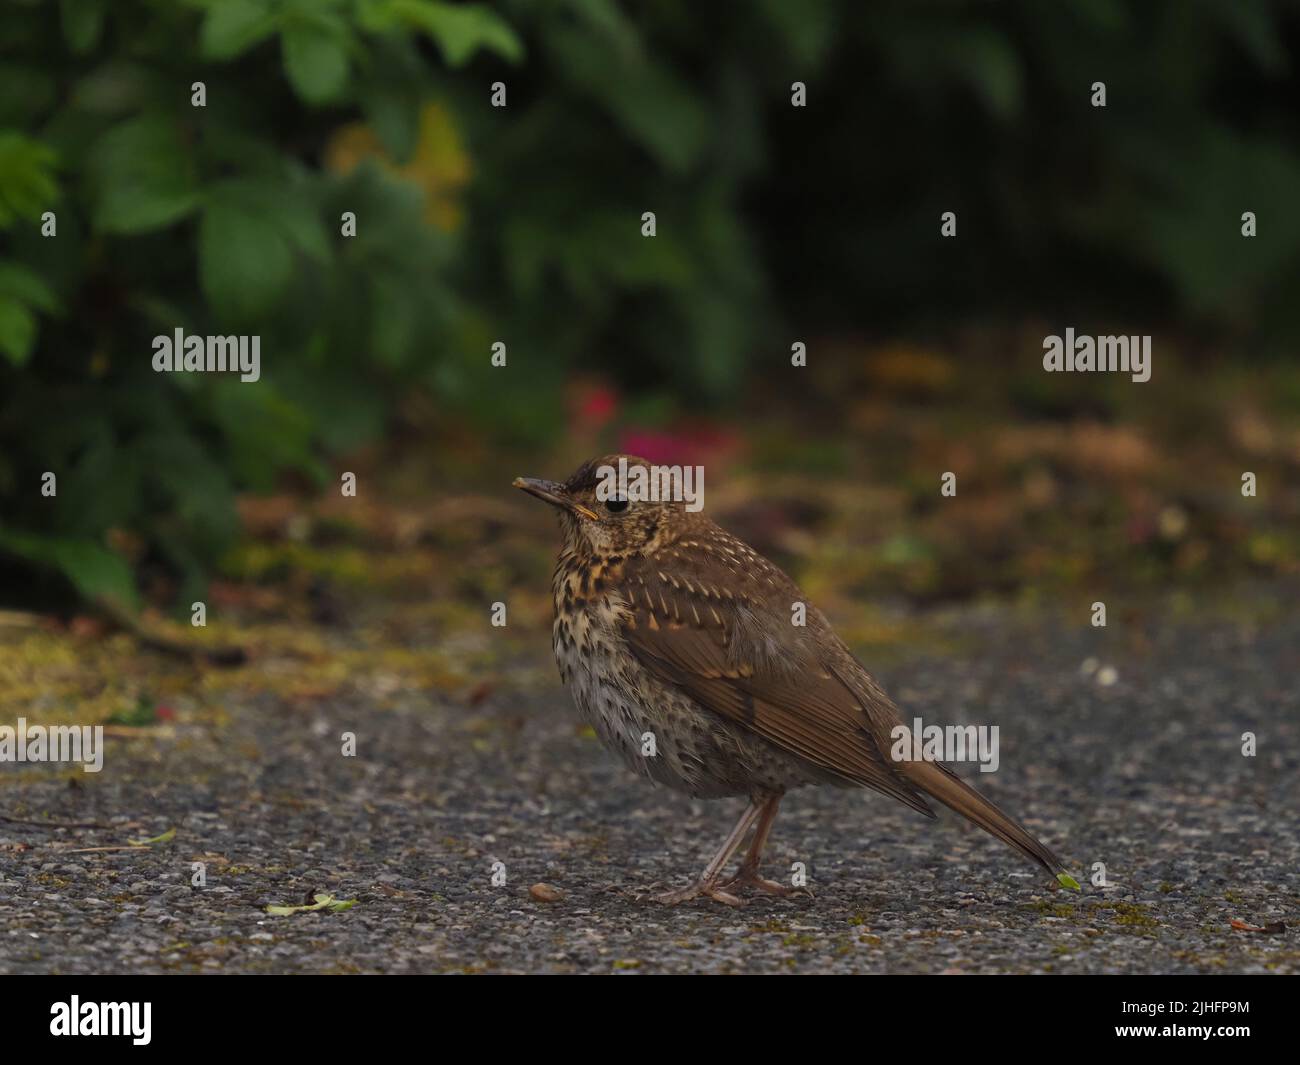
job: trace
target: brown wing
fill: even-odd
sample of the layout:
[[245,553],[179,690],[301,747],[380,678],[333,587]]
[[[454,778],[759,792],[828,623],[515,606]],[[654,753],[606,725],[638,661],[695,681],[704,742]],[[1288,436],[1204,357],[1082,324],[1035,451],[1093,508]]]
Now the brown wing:
[[[657,559],[630,559],[623,569],[621,590],[629,609],[623,632],[634,655],[657,679],[678,687],[706,709],[804,759],[829,776],[884,792],[929,816],[934,815],[920,794],[892,767],[873,736],[866,710],[858,699],[821,660],[818,647],[820,623],[803,628],[791,624],[790,603],[803,599],[796,586],[778,569],[729,537],[741,552],[739,572],[723,587],[710,582],[703,555],[716,567],[720,552],[717,546],[687,545]],[[766,606],[774,589],[782,611]]]

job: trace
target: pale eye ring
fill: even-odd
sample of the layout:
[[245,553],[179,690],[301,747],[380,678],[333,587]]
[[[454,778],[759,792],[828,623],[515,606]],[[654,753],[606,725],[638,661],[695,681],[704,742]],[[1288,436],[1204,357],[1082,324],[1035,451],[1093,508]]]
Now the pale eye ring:
[[612,513],[619,513],[625,511],[629,505],[629,501],[625,498],[612,498],[605,501],[605,506],[608,511]]

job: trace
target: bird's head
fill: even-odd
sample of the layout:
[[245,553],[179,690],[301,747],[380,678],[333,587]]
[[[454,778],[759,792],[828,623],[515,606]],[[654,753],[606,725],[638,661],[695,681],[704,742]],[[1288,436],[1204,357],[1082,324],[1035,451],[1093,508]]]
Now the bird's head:
[[558,508],[568,548],[600,555],[646,553],[677,536],[697,515],[688,509],[703,490],[698,470],[675,468],[677,476],[638,457],[614,454],[586,462],[563,483],[529,478],[516,478],[513,485]]

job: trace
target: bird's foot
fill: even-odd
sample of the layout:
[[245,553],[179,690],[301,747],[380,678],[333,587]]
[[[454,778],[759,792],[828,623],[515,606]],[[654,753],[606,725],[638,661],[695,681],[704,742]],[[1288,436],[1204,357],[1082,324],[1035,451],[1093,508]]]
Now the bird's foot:
[[742,868],[735,877],[718,885],[725,890],[749,887],[764,893],[780,897],[790,897],[796,895],[814,896],[808,887],[796,887],[782,884],[760,876],[756,870]]
[[705,897],[732,907],[745,906],[747,901],[738,894],[738,889],[747,888],[778,897],[789,897],[797,895],[812,897],[812,891],[806,887],[789,886],[761,877],[756,871],[742,868],[737,875],[724,882],[700,880],[688,886],[642,897],[664,905],[675,905],[701,897]]
[[649,895],[650,900],[663,905],[675,905],[701,897],[706,897],[723,904],[734,907],[745,906],[745,900],[726,890],[716,880],[710,881],[701,880],[685,887]]

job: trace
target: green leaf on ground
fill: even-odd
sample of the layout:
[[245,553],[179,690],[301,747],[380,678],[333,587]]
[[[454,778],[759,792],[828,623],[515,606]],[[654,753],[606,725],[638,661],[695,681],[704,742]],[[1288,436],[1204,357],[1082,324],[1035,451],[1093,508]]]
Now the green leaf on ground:
[[154,701],[150,696],[142,694],[137,697],[135,704],[115,712],[105,719],[106,724],[122,725],[132,727],[147,727],[157,723],[157,718]]
[[169,829],[160,835],[150,838],[132,838],[127,841],[132,845],[137,846],[146,846],[158,843],[170,842],[176,836],[176,828],[174,827]]
[[314,894],[315,904],[294,906],[270,905],[266,906],[266,913],[274,915],[291,915],[296,913],[326,910],[333,912],[340,912],[351,908],[356,905],[357,900],[337,900],[330,894]]

